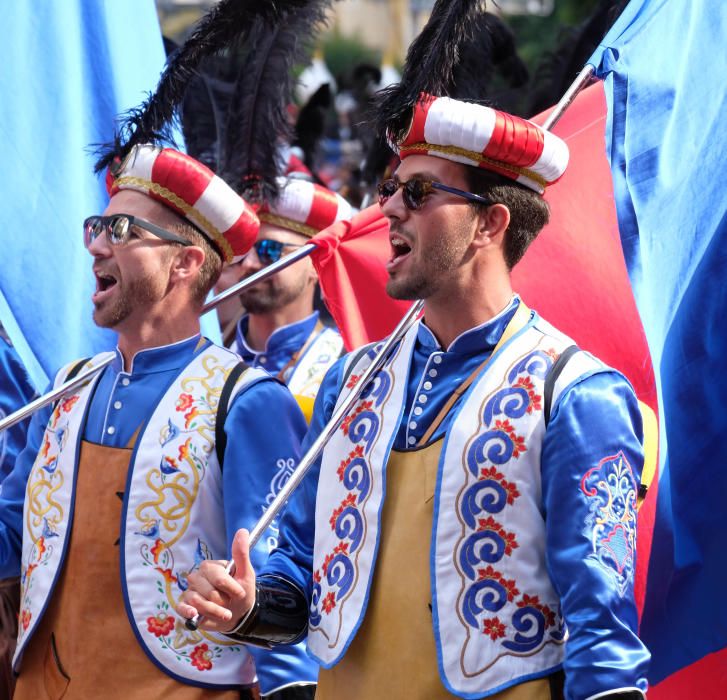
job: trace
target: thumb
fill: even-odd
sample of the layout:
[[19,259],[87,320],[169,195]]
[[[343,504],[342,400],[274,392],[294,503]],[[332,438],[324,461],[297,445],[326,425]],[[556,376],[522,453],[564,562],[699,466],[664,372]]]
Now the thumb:
[[233,539],[231,553],[235,568],[233,575],[234,579],[245,588],[252,582],[254,586],[255,573],[250,560],[249,547],[249,532],[245,529],[240,529],[236,533]]

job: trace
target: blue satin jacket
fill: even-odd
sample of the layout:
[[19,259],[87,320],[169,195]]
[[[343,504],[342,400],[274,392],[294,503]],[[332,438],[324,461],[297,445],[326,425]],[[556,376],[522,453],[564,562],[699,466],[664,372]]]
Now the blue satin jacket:
[[[553,409],[541,449],[542,509],[545,515],[547,550],[547,569],[562,606],[569,633],[565,654],[566,698],[580,700],[622,689],[645,689],[649,653],[637,636],[637,613],[633,596],[633,577],[621,594],[605,569],[594,560],[587,527],[591,510],[579,486],[585,472],[606,456],[623,451],[639,480],[643,462],[641,414],[632,387],[619,372],[611,371],[590,375],[566,389]],[[520,302],[516,296],[499,316],[460,335],[444,350],[424,324],[420,325],[408,382],[405,407],[393,448],[404,451],[417,443],[452,392],[491,353]],[[279,545],[261,572],[282,575],[307,591],[310,599],[314,533],[314,518],[319,460],[292,498],[281,522]],[[317,397],[313,418],[303,448],[314,441],[332,414],[343,378],[344,361],[337,362],[329,371]],[[445,434],[457,407],[457,403],[430,439],[436,441]]]
[[[264,378],[244,387],[231,404],[225,425],[227,444],[224,457],[223,492],[228,547],[237,529],[253,527],[263,512],[263,507],[282,471],[290,471],[299,459],[301,439],[306,429],[305,421],[295,401],[286,388],[272,378]],[[175,344],[146,350],[135,354],[129,372],[124,372],[120,352],[111,365],[104,370],[95,390],[83,436],[85,440],[112,447],[125,447],[137,429],[149,416],[172,380],[210,341],[197,336]],[[52,407],[46,407],[33,417],[28,434],[27,445],[18,457],[14,470],[4,484],[0,498],[0,578],[19,575],[22,531],[22,516],[26,482],[40,445]],[[302,645],[292,647],[280,647],[273,651],[252,648],[262,692],[266,694],[291,683],[313,682],[317,679],[318,667],[307,655]],[[277,533],[273,530],[262,536],[251,556],[254,566],[261,566],[266,558]]]

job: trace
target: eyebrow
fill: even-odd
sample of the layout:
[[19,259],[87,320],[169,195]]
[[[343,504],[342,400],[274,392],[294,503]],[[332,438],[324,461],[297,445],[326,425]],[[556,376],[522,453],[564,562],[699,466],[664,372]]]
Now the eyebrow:
[[[433,181],[439,182],[439,176],[427,171],[420,172],[415,172],[410,174],[407,180],[412,179],[432,180]],[[400,177],[395,172],[395,177],[398,181],[402,181]]]

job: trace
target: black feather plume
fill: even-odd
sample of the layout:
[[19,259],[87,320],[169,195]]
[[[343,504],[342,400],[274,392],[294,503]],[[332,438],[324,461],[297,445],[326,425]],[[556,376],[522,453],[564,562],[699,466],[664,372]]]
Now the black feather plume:
[[389,133],[396,139],[402,137],[408,127],[412,109],[422,92],[440,96],[448,95],[452,87],[455,68],[460,58],[460,51],[463,44],[472,34],[476,17],[484,11],[484,0],[437,0],[427,24],[408,50],[405,65],[400,83],[381,91],[377,125],[380,134]]
[[315,176],[316,149],[325,131],[326,117],[333,103],[333,97],[330,85],[325,82],[309,99],[301,108],[296,121],[293,145],[299,147],[303,152],[305,164]]
[[124,158],[135,145],[143,143],[161,143],[168,142],[176,112],[202,60],[228,46],[246,35],[257,20],[274,26],[290,12],[306,4],[307,0],[222,0],[200,20],[192,34],[179,51],[172,56],[161,77],[155,92],[139,107],[127,113],[117,128],[113,143],[101,147],[96,165],[96,172],[103,170],[117,157]]
[[278,194],[277,178],[282,172],[279,149],[282,141],[291,142],[292,126],[286,109],[292,98],[294,85],[293,66],[305,59],[311,39],[325,22],[330,0],[311,0],[304,6],[290,12],[283,21],[272,27],[258,19],[248,38],[247,58],[235,87],[227,120],[225,145],[223,149],[223,159],[218,174],[249,201],[274,201]]

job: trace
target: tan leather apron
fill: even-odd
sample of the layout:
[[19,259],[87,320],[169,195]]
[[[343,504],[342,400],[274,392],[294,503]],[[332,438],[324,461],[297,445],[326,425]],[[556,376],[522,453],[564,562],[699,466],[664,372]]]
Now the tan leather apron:
[[44,616],[25,652],[16,686],[14,700],[88,700],[101,697],[105,700],[163,699],[198,700],[205,698],[231,700],[240,698],[239,690],[218,691],[199,688],[176,681],[158,668],[142,650],[132,630],[125,610],[120,581],[119,537],[122,501],[131,454],[131,448],[112,448],[83,441],[81,447],[72,530],[68,549],[62,572]]
[[[320,672],[316,700],[369,700],[379,698],[411,700],[436,700],[456,697],[446,690],[439,676],[432,622],[430,572],[430,549],[436,476],[442,441],[440,440],[422,449],[404,452],[392,451],[387,467],[386,496],[383,507],[379,550],[368,604],[363,623],[342,660],[332,668]],[[521,684],[490,697],[494,700],[551,700],[550,681],[545,678]]]

